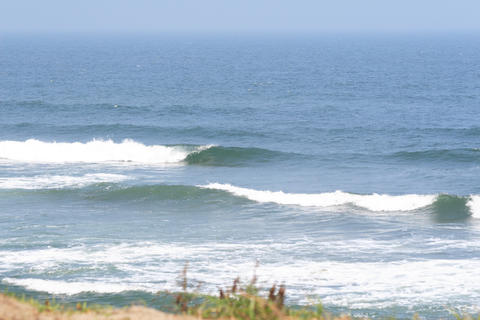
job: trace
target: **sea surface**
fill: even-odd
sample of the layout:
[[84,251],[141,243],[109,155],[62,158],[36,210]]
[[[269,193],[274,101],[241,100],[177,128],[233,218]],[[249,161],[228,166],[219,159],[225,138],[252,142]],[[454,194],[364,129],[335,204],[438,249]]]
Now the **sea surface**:
[[480,311],[480,35],[433,35],[211,36],[86,36],[4,35],[0,37],[0,289],[68,302],[81,301],[122,305],[141,300],[158,308],[167,303],[157,291],[181,291],[177,280],[186,264],[190,290],[213,294],[230,285],[238,275],[246,284],[256,274],[260,287],[285,284],[289,305],[307,305],[321,301],[330,312],[378,318],[390,315],[407,319],[415,313],[426,319],[449,318],[451,310],[476,314]]

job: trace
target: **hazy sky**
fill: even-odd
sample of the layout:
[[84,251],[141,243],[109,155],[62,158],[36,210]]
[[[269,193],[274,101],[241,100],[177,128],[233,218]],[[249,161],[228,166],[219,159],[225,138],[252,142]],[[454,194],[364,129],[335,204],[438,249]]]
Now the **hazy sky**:
[[480,32],[480,0],[334,0],[328,1],[312,0],[181,0],[19,0],[0,0],[0,32],[184,32],[275,32],[279,33],[296,32],[418,32],[470,31]]

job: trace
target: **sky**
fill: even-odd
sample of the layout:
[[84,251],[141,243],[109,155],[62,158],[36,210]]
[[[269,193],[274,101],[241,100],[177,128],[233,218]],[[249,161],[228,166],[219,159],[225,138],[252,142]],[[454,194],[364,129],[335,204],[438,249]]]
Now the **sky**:
[[173,33],[229,33],[234,32],[257,33],[280,33],[391,32],[480,32],[480,0],[321,0],[144,0],[0,0],[0,33]]

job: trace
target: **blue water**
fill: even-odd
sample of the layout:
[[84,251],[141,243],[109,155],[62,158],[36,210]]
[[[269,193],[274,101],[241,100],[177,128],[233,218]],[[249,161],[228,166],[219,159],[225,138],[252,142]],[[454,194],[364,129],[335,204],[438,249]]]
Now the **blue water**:
[[44,298],[53,295],[61,301],[85,301],[121,305],[140,299],[160,308],[166,303],[155,292],[179,289],[177,279],[187,261],[190,284],[202,292],[215,294],[219,287],[228,287],[237,276],[247,282],[256,271],[260,286],[285,283],[289,305],[321,301],[330,312],[357,315],[411,317],[415,312],[426,318],[449,317],[449,308],[477,314],[480,295],[480,116],[480,37],[472,35],[400,36],[235,37],[151,36],[0,36],[0,288]]

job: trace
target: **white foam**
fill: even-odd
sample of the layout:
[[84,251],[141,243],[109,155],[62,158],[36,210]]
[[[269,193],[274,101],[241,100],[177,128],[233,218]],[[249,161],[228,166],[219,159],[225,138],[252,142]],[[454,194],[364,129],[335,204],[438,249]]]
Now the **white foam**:
[[365,208],[372,211],[408,211],[413,210],[431,205],[435,200],[438,195],[422,195],[412,194],[395,196],[384,194],[377,194],[363,195],[347,193],[342,191],[338,191],[326,193],[311,194],[293,193],[285,193],[281,191],[264,191],[238,187],[227,184],[212,183],[200,187],[227,191],[235,195],[245,197],[251,200],[259,202],[271,202],[286,205],[292,205],[322,207],[328,207],[349,204]]
[[467,202],[467,206],[468,206],[471,213],[474,218],[480,218],[480,195],[471,195],[469,201]]
[[480,291],[477,286],[472,283],[480,280],[480,272],[474,268],[480,267],[480,261],[467,259],[461,260],[440,260],[421,260],[382,262],[362,262],[350,263],[330,261],[319,262],[313,261],[299,261],[292,264],[278,265],[268,265],[258,271],[258,276],[271,281],[284,281],[292,286],[308,288],[309,293],[322,297],[322,302],[326,304],[334,304],[354,309],[373,307],[386,307],[394,305],[412,306],[416,304],[429,303],[449,305],[453,300],[470,303],[460,297],[467,297],[473,301],[477,301],[480,296]]
[[71,281],[73,282],[54,280],[47,280],[31,278],[22,279],[6,278],[1,281],[7,284],[21,286],[27,289],[36,291],[47,292],[53,294],[61,294],[72,295],[84,292],[111,293],[117,293],[125,291],[137,290],[150,291],[147,287],[140,285],[133,285],[114,283],[103,281],[85,281],[79,282]]
[[122,182],[131,178],[127,176],[118,174],[96,173],[98,174],[86,174],[82,176],[49,175],[45,175],[29,177],[16,177],[0,178],[0,189],[51,189],[71,187],[78,187],[78,188],[93,184],[105,182]]
[[40,163],[63,163],[82,162],[91,163],[114,162],[127,162],[153,164],[172,163],[177,163],[182,161],[187,157],[189,153],[196,152],[207,149],[212,146],[204,146],[195,148],[191,150],[181,146],[146,145],[129,139],[124,140],[120,143],[116,143],[111,140],[93,140],[87,143],[75,142],[71,143],[63,142],[45,142],[33,139],[23,141],[0,141],[0,158],[16,161]]
[[[114,245],[80,246],[72,248],[53,248],[12,251],[0,251],[0,271],[25,276],[17,278],[7,277],[1,280],[8,285],[19,285],[31,290],[44,291],[54,294],[75,294],[83,292],[115,293],[132,290],[155,292],[161,290],[179,290],[176,280],[186,261],[190,261],[188,271],[189,282],[194,285],[200,281],[204,283],[200,292],[216,294],[218,287],[230,286],[233,279],[240,276],[244,282],[249,280],[253,272],[255,259],[260,259],[260,264],[256,272],[261,285],[268,286],[275,282],[286,284],[288,297],[302,303],[309,303],[305,298],[308,294],[318,296],[323,303],[354,308],[378,308],[396,305],[413,306],[418,304],[447,305],[454,303],[473,304],[480,299],[480,259],[419,259],[371,262],[358,260],[348,262],[326,260],[322,257],[303,259],[286,252],[296,252],[307,245],[320,252],[326,252],[349,249],[368,255],[386,249],[391,251],[391,241],[381,242],[370,240],[360,244],[356,240],[344,241],[273,243],[254,243],[234,244],[230,243],[180,244],[142,243]],[[61,280],[50,278],[52,274],[63,275]],[[91,277],[92,272],[96,274],[101,273],[104,277]],[[456,245],[462,246],[463,241],[458,240]],[[451,239],[447,245],[452,245]]]

